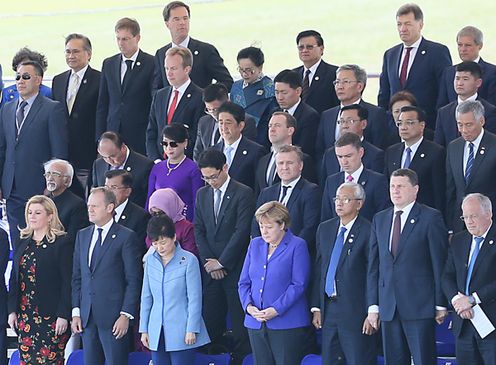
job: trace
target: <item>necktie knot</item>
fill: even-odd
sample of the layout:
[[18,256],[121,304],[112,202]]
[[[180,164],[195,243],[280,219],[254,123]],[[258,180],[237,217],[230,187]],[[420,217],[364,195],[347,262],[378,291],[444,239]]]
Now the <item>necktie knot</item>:
[[344,235],[344,234],[347,230],[348,229],[344,226],[343,226],[340,228],[339,235]]
[[280,202],[283,202],[286,196],[288,191],[291,187],[292,186],[282,186],[282,192],[280,200]]
[[28,102],[24,100],[20,103],[19,108],[19,110],[25,111],[24,110],[28,103]]
[[129,59],[127,60],[125,60],[126,66],[127,66],[127,70],[128,70],[132,69],[133,61]]
[[403,212],[404,211],[398,210],[400,211],[395,212],[395,214],[397,217],[401,217],[401,216]]
[[349,182],[353,182],[353,180],[354,180],[352,175],[348,175],[346,179],[348,183]]
[[478,246],[480,246],[484,239],[484,237],[475,237],[475,241]]
[[406,47],[405,49],[407,54],[411,54],[410,53],[413,48],[414,47]]

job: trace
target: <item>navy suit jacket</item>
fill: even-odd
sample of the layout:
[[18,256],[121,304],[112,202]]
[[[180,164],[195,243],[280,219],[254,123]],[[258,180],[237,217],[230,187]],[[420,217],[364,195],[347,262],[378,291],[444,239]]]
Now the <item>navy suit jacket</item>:
[[[439,96],[437,102],[437,110],[453,101],[457,101],[457,95],[454,89],[454,80],[456,72],[456,65],[445,67],[443,74],[439,92]],[[496,65],[487,62],[480,58],[478,63],[482,70],[482,78],[483,82],[481,87],[478,91],[480,97],[487,100],[492,104],[496,103],[496,96],[491,92],[496,82]]]
[[465,145],[465,140],[461,137],[453,141],[449,144],[447,149],[446,170],[447,181],[446,186],[446,202],[447,222],[448,228],[457,232],[463,229],[463,222],[458,218],[462,215],[461,204],[464,196],[475,192],[484,194],[490,199],[494,206],[496,206],[496,190],[493,185],[496,180],[496,135],[489,132],[485,131],[474,160],[469,181],[466,183],[464,178],[463,163],[463,157]]
[[[265,152],[264,147],[254,142],[243,136],[242,136],[235,153],[231,166],[229,166],[229,176],[235,180],[253,189],[255,185],[255,174],[258,162]],[[213,148],[223,152],[225,142],[221,141],[213,147]]]
[[[8,236],[6,231],[0,228],[0,272],[5,273],[9,261],[10,251],[10,246]],[[7,289],[5,284],[5,280],[0,282],[0,326],[7,326],[8,311],[7,306],[7,295],[8,297]]]
[[367,291],[368,305],[378,305],[381,321],[392,321],[396,311],[402,320],[434,319],[437,306],[447,307],[447,301],[442,291],[441,282],[443,270],[447,255],[448,245],[448,238],[447,231],[439,211],[416,202],[412,208],[404,226],[401,232],[398,252],[395,258],[390,254],[390,239],[393,222],[393,208],[386,209],[375,216],[372,223],[372,231],[370,237],[370,248]]
[[[363,139],[362,146],[364,149],[364,154],[362,158],[362,162],[365,168],[380,173],[384,173],[384,151],[368,142]],[[337,159],[334,146],[332,146],[325,151],[320,169],[320,182],[323,186],[327,177],[341,171],[339,163]]]
[[[496,265],[496,235],[496,229],[493,223],[487,234],[475,262],[469,286],[469,291],[471,294],[476,292],[481,301],[480,305],[482,309],[492,323],[496,323],[496,282],[494,279],[494,269]],[[449,301],[460,292],[464,294],[465,290],[471,244],[473,237],[468,231],[462,231],[453,236],[450,245],[442,282],[445,295]],[[464,320],[454,313],[453,318],[453,330],[456,336],[459,336],[464,325],[469,325],[468,320]]]
[[104,131],[114,131],[120,133],[128,146],[140,153],[145,154],[145,132],[148,124],[148,120],[152,98],[152,85],[154,65],[153,56],[140,50],[130,76],[123,88],[121,84],[121,65],[122,57],[120,53],[104,60],[102,70],[96,115],[96,141]]
[[[201,88],[204,88],[215,80],[222,83],[230,90],[233,82],[231,75],[225,66],[221,57],[217,49],[211,44],[190,38],[188,46],[193,56],[193,66],[190,76],[194,83]],[[165,72],[164,64],[166,51],[171,48],[172,44],[170,43],[165,46],[157,50],[154,59],[155,69],[154,73],[153,88],[156,91],[169,85]]]
[[148,213],[141,207],[137,205],[131,201],[128,201],[117,223],[125,227],[130,229],[136,233],[138,239],[136,243],[139,247],[141,256],[145,254],[147,249],[145,241],[146,236],[146,232],[148,221],[150,217]]
[[77,169],[90,169],[96,157],[97,146],[95,142],[96,112],[101,75],[100,71],[94,70],[89,65],[80,84],[70,115],[67,106],[67,91],[72,70],[66,71],[58,75],[53,78],[52,87],[53,99],[59,101],[64,107],[68,121],[69,155],[69,160]]
[[[452,141],[459,137],[460,135],[458,131],[456,117],[456,108],[458,105],[458,101],[456,100],[439,109],[437,115],[436,126],[434,138],[435,142],[445,147]],[[484,107],[485,115],[485,123],[484,128],[492,133],[496,133],[496,107],[478,96],[477,100],[481,102]]]
[[[149,117],[148,126],[146,130],[146,147],[147,155],[151,160],[163,159],[162,132],[167,123],[168,106],[172,91],[172,87],[168,86],[157,91],[153,98]],[[191,82],[185,91],[180,100],[172,117],[171,123],[176,123],[188,125],[188,146],[186,150],[186,155],[192,159],[197,133],[198,121],[204,114],[204,104],[202,100],[202,90],[192,82]]]
[[448,48],[444,45],[422,38],[420,44],[409,72],[405,87],[401,87],[399,76],[400,63],[404,45],[400,43],[386,51],[383,58],[383,66],[380,78],[380,88],[378,96],[378,105],[388,110],[391,97],[399,91],[404,90],[410,91],[416,98],[419,106],[427,113],[427,126],[433,130],[435,126],[436,110],[436,104],[443,73],[445,68],[452,65],[452,61]]
[[125,312],[136,318],[142,282],[142,267],[141,256],[136,242],[137,238],[134,232],[116,223],[113,223],[102,244],[102,250],[92,272],[89,265],[89,250],[95,226],[92,225],[79,231],[77,235],[74,253],[72,283],[72,307],[79,307],[84,328],[87,324],[90,313],[100,328],[111,329],[121,312]]
[[16,136],[16,112],[18,104],[17,99],[4,105],[0,111],[0,168],[2,193],[5,198],[9,198],[12,192],[26,200],[34,195],[43,193],[46,183],[43,176],[44,172],[43,163],[53,158],[68,159],[67,119],[62,104],[38,94],[33,103],[25,119],[17,139]]
[[[337,300],[334,304],[339,315],[334,319],[344,328],[361,332],[364,320],[367,316],[367,276],[370,230],[370,222],[359,215],[347,235],[339,260],[335,278]],[[327,273],[331,256],[340,225],[340,217],[325,221],[320,224],[317,231],[317,256],[314,264],[311,307],[320,308],[322,318],[325,318],[325,299],[327,295],[325,291]]]
[[[364,168],[357,183],[361,185],[365,189],[366,196],[364,204],[360,211],[360,215],[370,221],[376,213],[392,205],[389,198],[389,188],[387,179],[384,175],[368,169]],[[330,176],[326,180],[322,202],[321,221],[327,220],[337,216],[335,210],[333,199],[336,195],[336,191],[344,181],[344,172],[339,172]]]
[[[320,223],[320,214],[319,210],[321,202],[321,192],[318,186],[308,181],[302,177],[295,186],[287,203],[287,208],[289,211],[291,219],[291,231],[297,236],[305,240],[312,255],[315,251],[315,236],[318,224]],[[280,182],[264,189],[260,194],[257,200],[256,210],[266,202],[274,201],[278,201],[281,189],[281,184]],[[258,223],[253,217],[251,236],[256,237],[261,235]]]
[[57,196],[49,196],[53,201],[57,208],[60,220],[63,225],[68,236],[73,243],[77,233],[80,229],[90,226],[89,225],[87,206],[86,202],[81,198],[68,189],[66,189],[63,193]]
[[[385,132],[388,128],[388,117],[385,110],[362,100],[358,103],[368,110],[368,123],[366,128],[364,131],[364,139],[377,147],[382,149],[385,147],[387,134]],[[322,112],[316,143],[317,157],[322,157],[326,149],[334,146],[337,120],[340,110],[340,105]]]
[[[445,180],[445,159],[446,153],[444,148],[429,140],[424,137],[417,150],[410,164],[409,168],[417,173],[419,184],[419,191],[417,197],[417,202],[433,207],[442,212],[445,212]],[[401,162],[405,144],[401,142],[390,147],[386,150],[385,157],[385,168],[384,173],[389,178],[394,171],[401,168]]]
[[[336,72],[338,68],[337,66],[327,63],[322,59],[316,70],[310,85],[307,97],[304,101],[313,108],[320,114],[325,110],[326,110],[339,105],[339,101],[336,95],[333,82],[336,78]],[[304,66],[300,66],[294,69],[301,77],[303,81],[304,78]]]

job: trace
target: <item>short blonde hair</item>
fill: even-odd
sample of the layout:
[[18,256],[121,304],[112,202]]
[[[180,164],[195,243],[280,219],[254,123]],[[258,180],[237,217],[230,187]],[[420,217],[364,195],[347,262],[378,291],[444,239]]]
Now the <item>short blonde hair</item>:
[[192,67],[193,65],[193,56],[191,52],[188,48],[182,47],[173,47],[169,49],[168,49],[166,53],[166,57],[169,56],[179,55],[182,59],[182,64],[184,68],[188,66]]
[[255,219],[259,224],[262,219],[266,219],[274,221],[279,224],[284,224],[284,228],[286,229],[290,226],[291,222],[290,215],[288,209],[284,205],[279,202],[275,201],[272,201],[265,203],[259,207],[255,213]]
[[38,204],[42,205],[48,215],[52,215],[52,218],[49,222],[48,226],[48,230],[46,236],[49,243],[53,243],[56,239],[58,237],[66,234],[64,227],[61,222],[58,215],[58,211],[54,202],[49,198],[43,195],[35,195],[29,199],[26,205],[25,212],[25,220],[27,225],[26,228],[20,230],[20,238],[23,239],[28,238],[32,238],[34,230],[29,225],[28,213],[31,205],[34,204]]

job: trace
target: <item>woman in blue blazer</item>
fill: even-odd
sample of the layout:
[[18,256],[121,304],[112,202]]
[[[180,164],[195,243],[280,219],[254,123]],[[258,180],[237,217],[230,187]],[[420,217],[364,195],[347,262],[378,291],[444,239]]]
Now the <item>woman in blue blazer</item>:
[[241,304],[246,313],[244,324],[247,328],[256,365],[299,365],[303,356],[304,347],[306,336],[306,328],[310,323],[310,313],[305,293],[309,283],[310,273],[310,259],[306,242],[302,239],[293,235],[288,229],[290,222],[289,212],[285,206],[278,202],[273,201],[264,204],[256,211],[255,217],[259,225],[262,236],[251,240],[240,277],[238,288]]
[[194,255],[182,249],[175,241],[175,227],[173,221],[166,214],[151,217],[146,231],[155,249],[154,253],[148,256],[145,265],[144,278],[141,298],[140,321],[139,332],[142,333],[141,338],[143,344],[152,351],[153,365],[178,365],[194,363],[195,348],[202,346],[210,342],[202,316],[202,294],[200,273],[198,261]]

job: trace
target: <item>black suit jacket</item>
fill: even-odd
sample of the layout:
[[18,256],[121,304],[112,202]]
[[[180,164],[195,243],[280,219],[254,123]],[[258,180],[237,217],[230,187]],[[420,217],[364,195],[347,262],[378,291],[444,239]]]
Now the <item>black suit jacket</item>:
[[[41,316],[46,316],[60,317],[69,320],[72,318],[71,313],[71,277],[73,250],[74,246],[72,240],[66,236],[59,236],[52,244],[44,239],[42,249],[36,249],[36,283],[37,291],[36,302]],[[20,299],[21,294],[19,288],[19,267],[20,261],[28,245],[33,245],[36,243],[31,239],[22,239],[18,245],[14,254],[13,263],[13,269],[10,280],[9,287],[9,295],[8,308],[10,313],[19,311]]]
[[55,197],[51,196],[50,197],[54,202],[57,208],[59,217],[70,239],[74,242],[77,232],[81,229],[89,226],[87,207],[86,202],[67,188],[63,193]]
[[[260,159],[265,153],[264,147],[242,136],[231,164],[229,168],[229,175],[235,180],[253,189],[255,184],[255,174],[257,165]],[[222,141],[214,146],[214,148],[222,152],[224,148],[224,142]]]
[[[475,292],[481,301],[480,305],[482,309],[492,323],[496,323],[496,282],[494,279],[494,269],[496,265],[496,229],[493,223],[487,234],[475,262],[469,286],[470,295]],[[450,245],[442,282],[443,290],[449,302],[458,292],[465,293],[465,288],[469,261],[469,257],[473,236],[467,231],[462,231],[453,236]],[[454,313],[453,318],[453,329],[455,336],[459,336],[462,330],[463,326],[470,326],[469,320],[464,320]]]
[[295,131],[292,140],[293,144],[301,147],[303,152],[315,158],[315,144],[319,123],[319,113],[303,101],[302,100],[294,112],[293,116],[297,122]]
[[[132,150],[130,150],[129,156],[125,164],[124,169],[131,173],[133,176],[133,190],[129,199],[140,206],[144,208],[148,189],[148,179],[151,169],[154,165],[152,161],[146,157]],[[105,162],[102,158],[98,158],[93,164],[92,173],[92,187],[105,186],[105,173],[110,169],[110,165]]]
[[122,57],[120,53],[104,60],[102,70],[96,116],[96,140],[98,140],[102,133],[109,130],[120,133],[128,146],[140,153],[145,154],[145,132],[147,127],[152,97],[152,85],[154,65],[153,56],[140,50],[130,76],[123,88],[121,84],[121,65]]
[[131,201],[128,201],[117,223],[121,225],[130,229],[136,233],[138,239],[137,243],[142,255],[144,255],[146,251],[146,246],[145,242],[147,225],[150,217],[148,213],[141,207]]
[[[216,258],[224,267],[229,275],[223,280],[228,280],[231,286],[236,288],[249,242],[251,221],[255,208],[255,201],[251,189],[231,178],[223,198],[216,223],[214,216],[214,191],[209,185],[198,190],[196,199],[195,220],[195,239],[199,250],[202,269],[207,258]],[[207,281],[210,280],[210,275],[204,275]]]
[[[445,204],[445,159],[446,153],[444,148],[431,141],[424,138],[420,144],[410,164],[409,168],[417,173],[419,182],[419,191],[417,197],[418,202],[435,208],[444,213],[446,207]],[[387,148],[385,155],[385,175],[389,178],[393,172],[401,167],[401,162],[404,149],[404,143],[399,143]]]
[[[214,127],[217,122],[212,116],[207,114],[201,117],[198,122],[197,134],[193,152],[193,160],[196,161],[198,160],[200,154],[206,149],[213,146],[211,143],[212,139],[212,134],[214,131]],[[256,142],[257,134],[257,129],[255,121],[249,114],[245,114],[245,126],[242,131],[243,136],[251,140]]]
[[449,144],[447,149],[446,170],[447,182],[446,187],[446,216],[448,228],[457,232],[463,229],[463,222],[458,218],[462,215],[461,204],[464,196],[470,193],[481,193],[489,197],[494,206],[496,206],[496,190],[494,187],[494,181],[496,181],[496,135],[486,131],[485,130],[473,164],[469,181],[466,183],[464,179],[463,162],[463,157],[465,145],[465,140],[461,137],[453,141]]
[[[338,68],[337,66],[327,63],[322,59],[316,70],[310,85],[307,97],[304,101],[313,108],[320,114],[325,110],[326,110],[339,105],[339,101],[336,95],[333,82],[336,78],[336,72]],[[301,77],[303,81],[304,78],[304,65],[294,69]]]
[[[460,135],[458,131],[456,117],[456,109],[458,105],[458,101],[456,100],[439,109],[437,114],[436,127],[434,137],[435,142],[445,147],[452,141],[459,137]],[[496,133],[496,107],[478,96],[477,100],[481,102],[484,107],[484,111],[485,121],[484,128],[492,133]]]
[[[339,260],[335,278],[337,299],[334,304],[339,315],[335,319],[342,327],[355,331],[361,331],[368,309],[366,297],[367,289],[367,270],[369,247],[368,243],[370,235],[370,222],[359,215],[347,235]],[[340,225],[340,218],[336,217],[321,223],[317,231],[317,254],[314,269],[314,273],[312,285],[312,292],[311,307],[320,308],[322,318],[325,318],[325,299],[327,295],[325,291],[327,273],[332,252]]]
[[71,113],[69,114],[67,107],[67,91],[72,70],[69,70],[57,75],[53,78],[52,87],[53,99],[59,101],[64,107],[68,121],[69,155],[69,160],[76,169],[90,169],[96,157],[95,128],[96,124],[96,113],[101,73],[88,66],[80,85]]
[[[291,219],[291,231],[297,236],[305,240],[307,244],[310,253],[314,258],[315,250],[315,236],[318,225],[320,221],[320,214],[319,209],[321,202],[321,191],[317,185],[308,181],[302,177],[294,187],[286,206],[289,211]],[[281,190],[281,182],[266,188],[260,194],[257,200],[256,209],[267,202],[274,201],[278,201]],[[257,237],[261,235],[258,223],[253,217],[251,235],[253,237]]]
[[[157,91],[154,96],[150,112],[148,124],[146,131],[146,148],[148,157],[153,160],[159,159],[163,159],[162,132],[167,123],[169,101],[172,96],[172,89],[171,85]],[[180,100],[172,117],[171,123],[177,123],[187,125],[189,137],[186,152],[187,156],[192,158],[197,133],[198,121],[204,114],[204,104],[202,100],[202,90],[192,82],[191,82],[185,91]]]
[[[10,246],[8,236],[6,231],[0,228],[0,272],[5,273],[7,268],[8,263],[10,254]],[[7,322],[8,315],[7,304],[7,289],[5,284],[5,280],[0,281],[0,326],[6,326]]]
[[[364,189],[366,194],[365,202],[360,211],[360,215],[370,221],[376,213],[392,205],[389,198],[389,188],[386,176],[364,168],[357,183],[361,185]],[[322,202],[321,221],[327,220],[337,216],[335,210],[333,199],[336,195],[336,191],[344,181],[344,172],[339,172],[330,176],[326,180]]]
[[[233,83],[233,79],[225,66],[219,53],[215,47],[211,44],[190,38],[188,46],[193,55],[193,66],[190,76],[194,83],[200,87],[204,88],[215,80],[222,83],[230,90]],[[168,81],[165,74],[164,64],[166,51],[171,48],[172,44],[170,43],[156,51],[155,58],[155,67],[153,85],[153,90],[158,90],[169,85]]]

